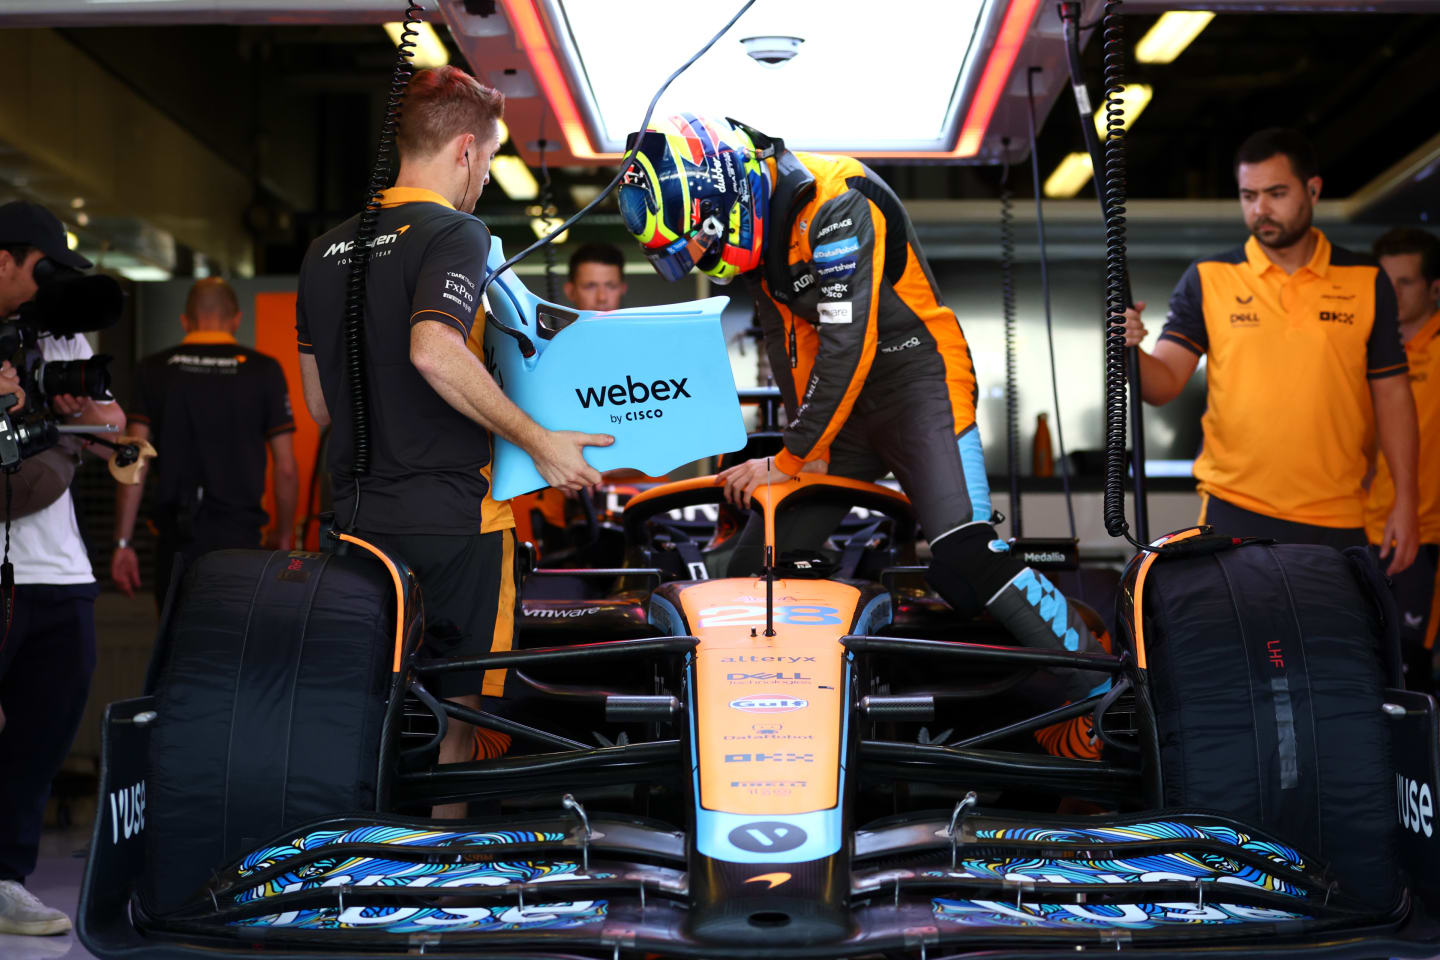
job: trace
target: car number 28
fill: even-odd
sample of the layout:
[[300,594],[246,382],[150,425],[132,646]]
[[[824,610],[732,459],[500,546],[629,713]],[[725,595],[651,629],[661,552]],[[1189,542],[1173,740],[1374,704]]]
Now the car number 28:
[[[725,605],[702,609],[699,613],[699,628],[750,626],[756,626],[765,624],[765,607],[761,605]],[[775,607],[774,623],[802,626],[837,625],[842,623],[836,608],[816,605],[785,605]]]

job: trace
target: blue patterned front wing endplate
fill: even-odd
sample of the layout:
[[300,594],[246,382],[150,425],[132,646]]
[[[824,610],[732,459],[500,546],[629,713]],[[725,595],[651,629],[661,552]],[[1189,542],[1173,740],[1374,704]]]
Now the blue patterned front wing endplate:
[[[503,860],[480,862],[435,862],[417,850],[408,860],[406,848],[448,847],[456,849],[525,843],[558,843],[565,838],[563,833],[524,831],[456,832],[384,826],[368,826],[342,830],[318,830],[279,845],[262,848],[245,857],[236,872],[241,879],[294,859],[296,867],[235,895],[234,903],[251,903],[294,892],[334,886],[371,886],[405,888],[456,888],[527,883],[562,883],[568,880],[609,879],[614,875],[601,872],[582,873],[576,862],[553,860]],[[364,929],[377,932],[403,934],[441,930],[494,931],[574,928],[604,921],[607,901],[599,900],[482,907],[400,907],[385,905],[364,905],[296,910],[233,921],[238,926],[323,930]],[[356,856],[341,851],[327,856],[325,850],[345,843],[396,846],[394,857]]]
[[1095,929],[1153,929],[1200,925],[1233,925],[1256,923],[1268,925],[1283,921],[1307,919],[1305,915],[1281,910],[1224,903],[1198,905],[1194,902],[1103,904],[1020,903],[982,900],[956,900],[937,898],[932,901],[934,917],[943,922],[970,927],[1011,927],[1060,930]]

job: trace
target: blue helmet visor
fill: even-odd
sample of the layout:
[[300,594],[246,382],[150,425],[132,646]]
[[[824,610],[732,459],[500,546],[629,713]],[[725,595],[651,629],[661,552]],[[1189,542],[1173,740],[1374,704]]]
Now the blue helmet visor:
[[644,232],[649,214],[654,212],[653,199],[649,190],[639,186],[624,185],[619,188],[618,195],[618,205],[626,230],[633,235],[638,235]]

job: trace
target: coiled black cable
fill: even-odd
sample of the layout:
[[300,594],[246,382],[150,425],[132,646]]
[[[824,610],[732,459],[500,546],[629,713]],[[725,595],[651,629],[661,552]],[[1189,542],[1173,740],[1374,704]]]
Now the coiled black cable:
[[[1097,174],[1097,190],[1105,222],[1106,248],[1105,342],[1105,459],[1103,516],[1108,533],[1144,550],[1153,549],[1131,535],[1125,514],[1126,406],[1128,400],[1134,425],[1131,456],[1135,487],[1136,524],[1143,540],[1148,537],[1148,514],[1145,493],[1143,420],[1138,349],[1124,346],[1125,312],[1131,302],[1127,263],[1125,205],[1124,41],[1121,0],[1106,0],[1102,21],[1106,139],[1102,148],[1096,139],[1090,117],[1090,106],[1080,65],[1078,30],[1079,3],[1065,2],[1059,7],[1066,38],[1066,52],[1083,134]],[[1127,386],[1135,392],[1127,398]]]
[[[550,217],[555,215],[556,207],[554,197],[554,189],[546,157],[547,143],[544,126],[545,119],[542,111],[540,131],[538,143],[541,184],[538,196],[544,222],[548,223]],[[552,302],[559,300],[555,274],[556,254],[554,243],[544,245],[546,298]]]
[[1020,440],[1016,378],[1016,319],[1014,261],[1016,249],[1012,192],[1009,185],[1009,137],[1002,140],[1005,157],[1000,184],[1000,269],[1005,359],[1007,462],[1009,485],[1010,531],[1014,537],[1023,537],[1023,530],[1019,486],[1020,462],[1019,452]]
[[352,249],[346,287],[344,332],[345,348],[345,375],[349,387],[353,432],[353,453],[352,468],[355,484],[355,503],[350,522],[352,528],[358,514],[360,494],[360,478],[368,473],[370,453],[365,337],[365,319],[368,266],[378,226],[382,193],[393,180],[392,161],[405,89],[413,73],[411,64],[423,8],[416,0],[408,0],[385,108],[380,138],[367,189],[366,205],[360,216]]
[[1103,22],[1103,75],[1106,132],[1102,189],[1107,200],[1105,214],[1106,253],[1105,420],[1106,460],[1104,486],[1104,516],[1107,532],[1114,537],[1130,538],[1125,510],[1124,485],[1126,461],[1126,397],[1125,313],[1129,305],[1125,207],[1126,185],[1124,99],[1124,28],[1120,10],[1123,0],[1106,0]]

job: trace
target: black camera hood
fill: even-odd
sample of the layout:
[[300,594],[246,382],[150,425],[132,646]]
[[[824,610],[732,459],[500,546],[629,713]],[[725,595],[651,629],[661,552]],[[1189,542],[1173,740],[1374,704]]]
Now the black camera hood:
[[103,330],[115,325],[123,313],[124,295],[119,284],[113,278],[103,275],[86,275],[60,268],[43,279],[37,274],[40,285],[36,297],[20,308],[21,325],[60,336]]

